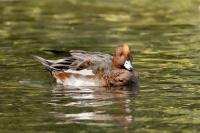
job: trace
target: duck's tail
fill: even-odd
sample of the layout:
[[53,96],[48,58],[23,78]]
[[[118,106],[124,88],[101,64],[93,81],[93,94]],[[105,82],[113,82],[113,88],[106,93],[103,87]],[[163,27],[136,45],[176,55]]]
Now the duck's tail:
[[50,71],[56,70],[55,69],[55,68],[50,65],[54,64],[50,61],[38,56],[34,55],[32,55],[34,59],[42,64]]

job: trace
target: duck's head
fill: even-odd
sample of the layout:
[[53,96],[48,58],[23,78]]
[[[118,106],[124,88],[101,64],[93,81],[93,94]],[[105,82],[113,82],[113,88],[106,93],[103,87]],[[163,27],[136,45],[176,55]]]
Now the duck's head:
[[124,69],[129,70],[127,71],[132,71],[133,69],[132,61],[132,57],[131,52],[127,44],[122,44],[124,45],[118,45],[120,46],[116,47],[113,57],[113,65],[115,68]]

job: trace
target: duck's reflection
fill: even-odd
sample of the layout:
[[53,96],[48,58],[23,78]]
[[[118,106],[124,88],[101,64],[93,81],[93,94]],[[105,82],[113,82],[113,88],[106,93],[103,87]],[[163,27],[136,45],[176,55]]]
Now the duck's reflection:
[[111,88],[101,87],[71,87],[59,85],[52,85],[51,90],[53,94],[51,101],[48,103],[53,106],[55,111],[53,113],[55,117],[61,120],[58,124],[77,123],[97,125],[112,126],[116,124],[124,129],[128,129],[129,123],[133,123],[133,100],[138,93],[139,89],[138,84],[130,86],[116,87]]

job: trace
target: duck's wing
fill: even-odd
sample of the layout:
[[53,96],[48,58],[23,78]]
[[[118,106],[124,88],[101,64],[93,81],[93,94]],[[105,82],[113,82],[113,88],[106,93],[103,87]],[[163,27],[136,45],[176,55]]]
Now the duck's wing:
[[34,58],[48,68],[48,70],[52,71],[55,70],[59,70],[66,71],[70,69],[71,70],[77,70],[77,71],[85,69],[92,70],[94,74],[95,73],[99,71],[99,70],[108,71],[111,69],[112,63],[112,56],[108,54],[106,54],[99,52],[90,52],[79,50],[71,50],[67,55],[65,58],[56,60],[47,60],[43,58],[38,56],[34,56]]
[[75,60],[71,65],[70,68],[73,69],[81,70],[84,69],[90,69],[94,71],[92,72],[96,72],[95,73],[100,70],[103,71],[109,71],[111,69],[112,63],[112,56],[109,54],[107,54],[99,52],[90,52],[79,50],[71,50],[70,53],[72,58],[76,59]]

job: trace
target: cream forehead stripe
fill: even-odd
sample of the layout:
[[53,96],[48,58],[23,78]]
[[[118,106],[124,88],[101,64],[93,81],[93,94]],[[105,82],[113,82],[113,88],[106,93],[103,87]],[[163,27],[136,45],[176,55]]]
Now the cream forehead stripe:
[[94,72],[93,74],[92,70],[85,69],[77,71],[78,70],[73,70],[69,69],[63,72],[69,73],[78,74],[86,76],[90,75],[94,75]]
[[126,54],[129,53],[129,49],[128,45],[124,44],[123,46],[123,50]]

